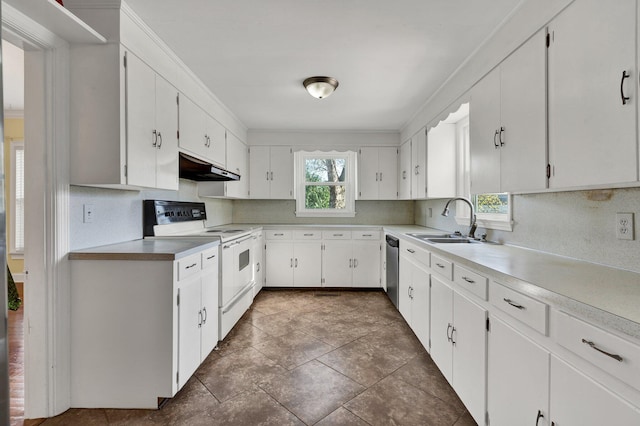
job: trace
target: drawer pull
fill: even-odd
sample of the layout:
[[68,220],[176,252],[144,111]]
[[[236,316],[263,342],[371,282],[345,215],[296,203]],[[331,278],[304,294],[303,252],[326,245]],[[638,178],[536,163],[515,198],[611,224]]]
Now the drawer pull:
[[206,260],[209,260],[215,257],[217,255],[214,254],[206,258]]
[[366,237],[371,237],[374,235],[370,234],[364,234],[361,236]]
[[526,309],[525,307],[514,302],[511,299],[503,298],[504,301],[510,305],[518,309],[522,310]]
[[302,235],[306,236],[312,236],[315,234],[311,233],[306,233]]
[[589,341],[583,338],[582,343],[586,344],[595,350],[616,360],[620,362],[624,361],[623,360],[623,359],[620,355],[609,353],[597,347],[595,343],[591,341]]
[[414,252],[415,254],[415,250],[411,249],[406,249],[407,251],[413,254]]
[[333,236],[343,236],[343,234],[333,234]]
[[438,263],[436,263],[436,266],[440,268],[444,268],[446,267],[442,264]]
[[187,265],[185,269],[189,269],[194,267],[197,266],[197,263],[195,263],[193,264],[188,266]]
[[274,233],[274,236],[284,236],[284,234],[282,233]]
[[474,284],[475,282],[475,281],[465,276],[463,276],[462,279],[468,283]]

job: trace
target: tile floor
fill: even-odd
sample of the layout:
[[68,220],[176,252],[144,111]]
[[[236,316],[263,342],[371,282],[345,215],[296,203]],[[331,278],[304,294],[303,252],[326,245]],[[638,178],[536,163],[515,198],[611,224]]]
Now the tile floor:
[[379,291],[319,291],[263,290],[256,298],[252,307],[214,352],[205,361],[181,391],[160,410],[71,409],[59,416],[44,421],[43,425],[226,425],[443,425],[459,426],[476,425],[472,418],[385,294]]

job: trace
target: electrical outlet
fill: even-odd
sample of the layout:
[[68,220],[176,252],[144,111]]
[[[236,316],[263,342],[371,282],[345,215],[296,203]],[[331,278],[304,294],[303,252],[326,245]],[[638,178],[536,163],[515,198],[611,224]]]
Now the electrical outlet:
[[89,223],[93,222],[94,212],[94,205],[90,204],[84,204],[83,207],[83,222],[85,223]]
[[634,213],[616,213],[616,235],[617,239],[628,240],[634,240]]

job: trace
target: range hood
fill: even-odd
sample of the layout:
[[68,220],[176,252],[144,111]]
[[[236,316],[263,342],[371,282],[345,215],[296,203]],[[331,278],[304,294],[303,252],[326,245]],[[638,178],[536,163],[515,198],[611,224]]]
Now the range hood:
[[179,154],[179,177],[195,181],[235,181],[240,180],[240,175],[221,168],[204,161],[181,152]]

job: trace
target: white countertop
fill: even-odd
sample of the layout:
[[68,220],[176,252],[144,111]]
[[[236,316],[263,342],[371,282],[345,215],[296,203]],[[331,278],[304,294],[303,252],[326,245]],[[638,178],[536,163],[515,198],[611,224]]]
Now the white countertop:
[[208,241],[201,239],[181,239],[143,239],[78,250],[69,253],[69,260],[167,260],[172,261],[219,245],[219,241]]
[[430,251],[446,255],[462,265],[470,267],[495,277],[498,282],[527,293],[550,304],[565,310],[574,311],[640,339],[640,273],[633,272],[514,246],[495,244],[431,244],[406,235],[406,233],[441,233],[442,231],[416,226],[387,226],[385,231],[424,247]]

